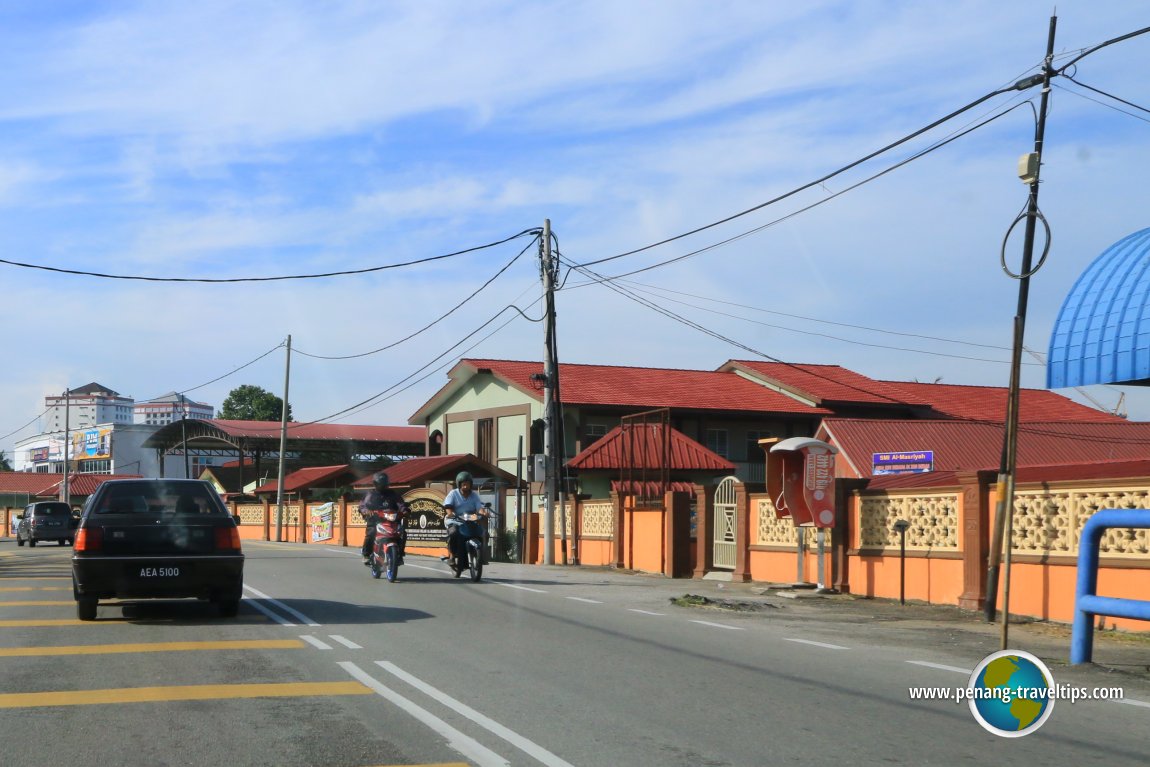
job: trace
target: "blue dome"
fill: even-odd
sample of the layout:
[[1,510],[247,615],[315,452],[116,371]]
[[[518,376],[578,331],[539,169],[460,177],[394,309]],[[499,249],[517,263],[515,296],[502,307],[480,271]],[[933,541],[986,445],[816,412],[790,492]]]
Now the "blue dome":
[[1050,343],[1047,372],[1047,387],[1051,389],[1107,383],[1150,384],[1150,229],[1145,229],[1124,238],[1103,252],[1080,276],[1065,300],[1055,323]]

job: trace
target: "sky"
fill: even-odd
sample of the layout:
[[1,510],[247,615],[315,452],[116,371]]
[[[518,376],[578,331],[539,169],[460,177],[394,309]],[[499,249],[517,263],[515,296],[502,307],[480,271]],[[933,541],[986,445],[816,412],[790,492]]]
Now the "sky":
[[[549,219],[562,265],[556,302],[559,359],[571,363],[712,369],[733,358],[839,365],[878,379],[1007,386],[1018,297],[1023,225],[1006,234],[1028,201],[1017,158],[1033,149],[1041,88],[999,94],[863,164],[855,162],[1039,70],[1054,9],[1050,2],[690,0],[283,2],[45,0],[0,7],[0,259],[0,283],[3,300],[0,451],[38,432],[45,396],[95,381],[140,401],[176,390],[218,408],[232,388],[251,383],[283,396],[287,337],[292,343],[289,396],[295,419],[401,425],[446,382],[448,369],[464,356],[541,361],[544,349],[538,244],[532,235]],[[1052,83],[1038,204],[1051,230],[1048,256],[1030,280],[1022,385],[1043,389],[1051,327],[1076,278],[1111,244],[1150,225],[1143,174],[1150,163],[1149,33],[1098,49]],[[1086,49],[1150,25],[1144,2],[1064,0],[1058,6],[1055,67]],[[1150,396],[1138,387],[1094,386],[1062,394],[1150,421]]]

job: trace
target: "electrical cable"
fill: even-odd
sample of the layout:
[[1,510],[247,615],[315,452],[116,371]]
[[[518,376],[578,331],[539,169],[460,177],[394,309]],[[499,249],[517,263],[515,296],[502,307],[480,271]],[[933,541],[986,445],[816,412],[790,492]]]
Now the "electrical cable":
[[[736,319],[771,328],[806,335],[824,338],[858,346],[930,355],[970,361],[1009,364],[1009,360],[999,360],[947,353],[935,351],[898,347],[855,340],[818,332],[799,329],[760,321],[737,315],[710,309],[670,298],[666,298],[662,300],[672,301],[681,305],[729,318]],[[1022,363],[1030,365],[1039,366],[1039,363]],[[933,339],[945,341],[947,339]]]
[[538,234],[535,238],[491,277],[466,298],[456,304],[445,313],[423,327],[403,338],[371,351],[351,355],[333,356],[327,356],[310,353],[297,349],[292,350],[302,355],[316,359],[333,360],[343,360],[360,358],[372,355],[398,346],[418,336],[454,313],[469,301],[490,285],[518,260],[539,238]]
[[1150,109],[1146,108],[1094,87],[1081,82],[1070,75],[1063,75],[1067,79],[1079,86],[1131,107],[1150,114]]
[[1107,103],[1101,99],[1090,98],[1086,93],[1081,93],[1059,85],[1055,82],[1055,86],[1059,90],[1074,95],[1078,98],[1097,103],[1097,105],[1108,109],[1112,109],[1119,114],[1134,118],[1145,123],[1150,123],[1150,118],[1135,114],[1126,110],[1113,105],[1113,103]]
[[[1009,107],[990,117],[974,124],[916,153],[889,167],[839,191],[778,218],[741,233],[673,258],[607,278],[605,279],[615,280],[655,269],[694,257],[745,238],[797,216],[858,188],[931,153],[1008,114],[1014,110],[1031,102],[1025,101]],[[575,284],[570,288],[579,288],[595,282]],[[579,265],[596,264],[611,258]],[[572,263],[569,268],[577,268]]]
[[59,273],[108,279],[171,283],[210,283],[214,284],[260,282],[312,279],[364,274],[428,263],[471,253],[497,246],[529,234],[537,236],[540,230],[535,227],[498,241],[445,254],[403,262],[359,269],[310,274],[257,277],[227,278],[205,278],[161,277],[111,274],[61,268],[15,261],[0,258],[0,264]]
[[[1005,351],[1011,351],[1010,347],[959,340],[901,331],[896,331],[868,326],[839,322],[767,309],[760,307],[679,291],[664,287],[631,281],[619,281],[623,284],[658,292],[674,294],[748,310],[804,321],[837,326],[851,329],[953,344]],[[696,307],[704,311],[711,311],[701,307]],[[739,315],[728,315],[739,319]]]
[[0,436],[0,440],[5,440],[15,435],[28,428],[45,415],[51,410],[51,408],[47,408],[25,424],[10,432]]
[[397,382],[370,397],[348,407],[323,417],[304,422],[293,422],[288,424],[287,428],[291,429],[326,422],[351,413],[365,407],[375,404],[395,389],[405,383],[464,343],[469,339],[497,320],[509,307],[503,307],[491,317],[451,346],[415,371]]
[[582,263],[578,266],[592,266],[643,252],[724,224],[774,204],[827,181],[915,138],[994,97],[1015,90],[1021,90],[1027,81],[1020,81],[1013,85],[993,91],[977,99],[941,118],[861,158],[839,168],[821,177],[757,205],[719,220],[645,246],[611,256]]
[[[268,356],[277,350],[285,346],[285,342],[281,342],[254,359],[226,373],[211,380],[193,387],[181,390],[177,390],[175,393],[185,395],[190,392],[203,388],[226,378],[252,365]],[[148,399],[136,400],[139,402],[149,402],[159,397],[153,397]]]

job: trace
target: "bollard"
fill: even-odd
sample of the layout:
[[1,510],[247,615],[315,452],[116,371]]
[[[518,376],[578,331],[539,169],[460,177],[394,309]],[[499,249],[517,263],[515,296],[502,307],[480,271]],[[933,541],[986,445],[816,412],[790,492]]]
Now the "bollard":
[[900,536],[900,605],[905,605],[905,558],[906,546],[905,541],[906,531],[910,525],[908,521],[899,519],[894,524],[895,530],[899,532]]

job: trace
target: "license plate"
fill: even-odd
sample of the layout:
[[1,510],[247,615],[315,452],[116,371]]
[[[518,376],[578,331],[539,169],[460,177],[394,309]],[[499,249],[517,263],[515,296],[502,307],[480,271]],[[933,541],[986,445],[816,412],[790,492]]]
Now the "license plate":
[[149,579],[178,578],[180,574],[180,567],[141,567],[139,573],[139,577]]

